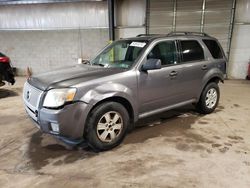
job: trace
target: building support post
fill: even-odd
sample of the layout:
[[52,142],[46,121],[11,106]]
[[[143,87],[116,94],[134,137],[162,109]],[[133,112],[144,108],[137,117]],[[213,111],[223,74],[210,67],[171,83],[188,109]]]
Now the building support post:
[[174,33],[176,30],[176,21],[177,7],[177,0],[173,0],[173,17],[172,30]]
[[227,51],[228,65],[225,67],[227,67],[226,72],[226,78],[228,78],[228,72],[229,62],[231,47],[233,33],[235,18],[236,4],[236,0],[233,0],[232,5],[231,15],[230,19],[229,32],[228,36]]
[[206,0],[203,0],[202,7],[201,21],[200,32],[203,33],[204,31],[204,26],[205,14],[206,4]]
[[229,30],[228,41],[227,50],[227,54],[228,58],[229,58],[231,46],[233,32],[234,24],[235,15],[236,5],[236,0],[233,0],[232,8],[231,12],[230,23]]
[[115,31],[114,16],[114,0],[108,0],[108,9],[109,25],[109,39],[110,41],[114,41],[115,39]]
[[149,34],[149,30],[150,20],[150,0],[146,0],[146,11],[145,20],[145,24],[146,34]]

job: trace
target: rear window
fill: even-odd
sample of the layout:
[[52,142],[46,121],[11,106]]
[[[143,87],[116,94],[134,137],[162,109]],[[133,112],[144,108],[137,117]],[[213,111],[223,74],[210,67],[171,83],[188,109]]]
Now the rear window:
[[217,42],[213,40],[203,40],[203,41],[209,50],[211,54],[213,57],[213,58],[218,59],[223,58],[223,55],[221,50]]
[[192,61],[203,60],[204,58],[204,53],[202,48],[198,41],[194,40],[187,40],[183,41],[180,41],[182,53],[182,61],[185,62]]

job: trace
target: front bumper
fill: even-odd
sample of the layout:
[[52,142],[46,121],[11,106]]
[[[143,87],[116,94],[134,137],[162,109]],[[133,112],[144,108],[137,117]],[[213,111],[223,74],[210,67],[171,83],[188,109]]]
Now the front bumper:
[[[39,110],[34,112],[26,106],[26,110],[29,115],[35,122],[41,130],[43,132],[51,134],[56,136],[67,142],[77,142],[83,139],[84,127],[86,119],[88,114],[89,108],[88,104],[87,104],[83,102],[77,102],[75,103],[66,105],[61,109],[56,110],[52,109],[42,108]],[[53,131],[52,124],[58,125],[58,132]]]

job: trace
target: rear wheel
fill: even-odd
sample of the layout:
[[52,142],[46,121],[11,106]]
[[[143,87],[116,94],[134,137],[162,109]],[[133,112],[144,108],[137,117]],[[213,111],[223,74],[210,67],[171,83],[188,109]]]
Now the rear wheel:
[[196,107],[197,111],[203,114],[208,114],[213,112],[217,106],[219,101],[220,95],[220,93],[219,88],[217,83],[213,82],[210,83],[209,82],[203,90],[199,101],[196,105]]
[[125,136],[127,131],[127,127],[129,126],[129,116],[127,111],[125,107],[119,103],[115,102],[105,102],[94,109],[92,110],[87,122],[87,129],[85,133],[85,136],[88,142],[88,143],[93,149],[101,151],[103,150],[107,150],[111,149],[120,144]]

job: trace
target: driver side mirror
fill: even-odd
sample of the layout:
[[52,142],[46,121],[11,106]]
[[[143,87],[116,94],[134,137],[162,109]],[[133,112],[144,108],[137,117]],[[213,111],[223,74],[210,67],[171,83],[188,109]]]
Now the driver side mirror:
[[142,65],[142,66],[141,70],[144,71],[159,69],[161,69],[161,60],[159,59],[147,59],[146,63]]

